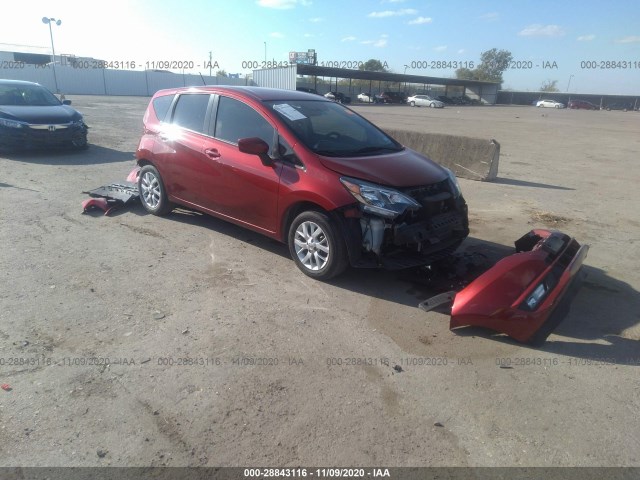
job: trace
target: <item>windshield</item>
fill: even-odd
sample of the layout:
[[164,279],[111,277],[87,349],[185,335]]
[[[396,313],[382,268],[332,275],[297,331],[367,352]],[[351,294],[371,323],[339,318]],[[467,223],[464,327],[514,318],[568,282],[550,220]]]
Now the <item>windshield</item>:
[[378,155],[403,150],[402,146],[365,119],[344,106],[332,102],[308,100],[291,100],[287,101],[273,101],[265,102],[301,141],[304,145],[319,155],[340,157]]
[[0,84],[0,105],[9,106],[56,106],[62,104],[50,91],[43,87],[38,85],[4,84]]

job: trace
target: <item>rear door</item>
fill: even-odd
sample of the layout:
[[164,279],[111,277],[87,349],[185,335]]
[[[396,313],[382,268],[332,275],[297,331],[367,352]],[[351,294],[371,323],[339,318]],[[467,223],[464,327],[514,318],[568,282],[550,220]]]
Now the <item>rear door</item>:
[[212,106],[212,96],[207,93],[183,93],[177,96],[170,115],[160,129],[154,148],[154,156],[158,167],[165,183],[165,187],[169,195],[180,202],[195,205],[201,204],[206,182],[211,173],[208,169],[207,158],[204,147],[209,127],[209,117]]
[[212,129],[213,138],[208,139],[206,149],[210,155],[215,155],[215,161],[219,167],[220,176],[214,188],[209,188],[205,193],[204,206],[224,215],[267,232],[274,233],[277,228],[277,215],[279,182],[282,166],[280,162],[265,166],[257,155],[243,153],[238,150],[238,140],[242,138],[257,137],[265,141],[270,147],[270,156],[275,157],[274,152],[277,136],[275,125],[251,106],[237,99],[221,95],[216,100]]

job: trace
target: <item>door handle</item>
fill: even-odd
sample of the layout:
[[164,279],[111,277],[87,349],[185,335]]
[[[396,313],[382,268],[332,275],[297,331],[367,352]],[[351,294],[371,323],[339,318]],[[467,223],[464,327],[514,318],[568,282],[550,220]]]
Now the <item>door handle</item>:
[[208,157],[213,158],[219,158],[222,156],[221,155],[217,149],[213,148],[207,148],[209,149],[205,149],[204,152]]

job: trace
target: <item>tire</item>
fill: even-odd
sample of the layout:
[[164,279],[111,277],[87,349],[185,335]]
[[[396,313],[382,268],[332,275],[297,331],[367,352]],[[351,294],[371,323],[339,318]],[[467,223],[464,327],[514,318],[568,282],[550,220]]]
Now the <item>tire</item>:
[[173,208],[168,199],[162,179],[157,169],[151,165],[146,165],[140,170],[138,182],[138,187],[140,194],[140,199],[143,206],[149,213],[160,216],[166,215],[171,212]]
[[85,132],[79,135],[74,136],[71,141],[71,148],[74,150],[79,151],[86,150],[88,147],[87,133]]
[[316,211],[305,211],[297,216],[290,225],[288,236],[288,243],[291,256],[299,269],[306,275],[312,278],[323,281],[328,280],[344,272],[348,265],[348,260],[345,242],[335,224],[327,214]]
[[558,109],[561,107],[558,105],[556,105],[555,108]]
[[410,101],[410,106],[413,107],[415,107],[415,103],[413,100],[411,103]]
[[435,103],[431,103],[430,106],[431,108],[435,108],[436,104],[435,106]]

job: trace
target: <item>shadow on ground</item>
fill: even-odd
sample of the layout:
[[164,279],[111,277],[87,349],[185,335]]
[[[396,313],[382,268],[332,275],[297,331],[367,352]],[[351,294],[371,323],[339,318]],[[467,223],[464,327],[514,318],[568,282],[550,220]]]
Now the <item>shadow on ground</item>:
[[[584,359],[591,361],[640,366],[640,340],[623,336],[625,331],[637,326],[640,322],[640,293],[624,282],[608,276],[603,270],[589,266],[587,257],[587,264],[582,267],[587,276],[573,301],[570,312],[545,344],[535,350]],[[332,285],[356,293],[415,308],[422,300],[455,287],[456,279],[431,277],[426,269],[416,269],[405,271],[391,271],[360,269],[348,269],[343,275],[330,281]],[[170,221],[201,227],[253,245],[264,250],[266,255],[275,254],[285,258],[290,258],[287,246],[281,243],[227,222],[198,212],[179,208],[166,217]],[[515,248],[471,237],[466,240],[457,253],[469,258],[480,259],[478,268],[469,268],[465,280],[467,284],[500,259],[515,252]],[[467,327],[454,330],[453,334],[463,336],[477,336],[497,341],[527,347],[503,335],[478,327]],[[137,215],[147,215],[139,203],[127,211]],[[291,261],[292,273],[296,270],[295,264]],[[443,321],[449,321],[444,316],[447,312],[443,310]]]
[[76,151],[68,150],[39,150],[16,152],[3,152],[0,154],[3,158],[11,160],[29,163],[47,165],[91,165],[132,161],[134,153],[133,151],[122,151],[91,144],[87,150]]
[[572,188],[554,185],[528,181],[506,178],[502,177],[498,177],[490,182],[493,183],[507,185],[527,187],[540,188],[562,190],[567,190],[572,191],[576,189]]

